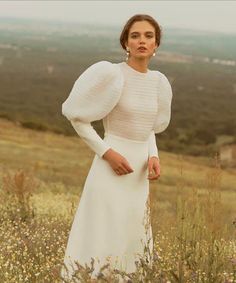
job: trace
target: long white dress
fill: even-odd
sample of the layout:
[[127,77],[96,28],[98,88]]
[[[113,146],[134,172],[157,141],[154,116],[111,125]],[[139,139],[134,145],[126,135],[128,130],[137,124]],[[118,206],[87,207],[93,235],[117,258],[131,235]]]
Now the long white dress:
[[[158,71],[149,70],[145,73],[137,71],[124,62],[118,63],[113,63],[106,61],[100,61],[89,67],[76,81],[67,100],[63,103],[62,112],[71,122],[75,130],[95,153],[93,161],[84,185],[81,197],[71,228],[65,253],[64,263],[68,270],[63,267],[61,271],[62,278],[70,278],[76,268],[75,261],[83,265],[87,262],[90,266],[92,256],[95,260],[95,270],[93,275],[97,275],[100,267],[109,261],[112,267],[129,272],[134,272],[136,268],[135,261],[144,251],[144,246],[148,246],[152,252],[153,247],[152,232],[148,215],[149,186],[148,173],[148,158],[152,156],[159,157],[154,133],[160,133],[166,129],[170,121],[172,90],[169,82],[165,75]],[[110,147],[126,158],[134,172],[124,175],[117,175],[106,160],[101,157]],[[102,119],[105,132],[104,139],[100,137],[89,123]]]

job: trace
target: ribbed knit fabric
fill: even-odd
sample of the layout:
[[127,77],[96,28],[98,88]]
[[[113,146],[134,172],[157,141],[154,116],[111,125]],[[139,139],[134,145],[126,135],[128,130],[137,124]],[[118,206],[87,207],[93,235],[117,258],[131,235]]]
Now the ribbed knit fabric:
[[[62,277],[70,279],[73,274],[74,265],[76,261],[83,265],[90,264],[92,256],[95,260],[92,276],[98,274],[101,267],[107,263],[107,258],[111,259],[112,268],[129,272],[136,272],[136,255],[141,255],[147,249],[150,253],[150,257],[144,256],[152,264],[153,244],[151,221],[147,213],[149,190],[149,174],[148,157],[159,156],[154,133],[159,133],[167,127],[170,118],[171,88],[167,79],[161,72],[149,70],[145,73],[138,72],[124,62],[114,64],[107,61],[101,61],[90,66],[76,81],[69,96],[62,106],[62,112],[71,122],[78,135],[97,153],[94,157],[92,164],[85,182],[79,205],[72,224],[65,253],[64,262],[68,269],[68,275],[62,267],[61,273]],[[125,158],[133,170],[130,174],[118,174],[102,156],[110,147]],[[100,137],[92,127],[90,122],[102,119],[105,131],[104,140]],[[119,282],[124,282],[121,277]]]
[[125,62],[115,64],[107,61],[100,61],[89,67],[76,81],[69,96],[62,106],[62,112],[71,122],[75,130],[82,139],[87,143],[89,147],[101,157],[110,147],[96,132],[91,125],[90,122],[103,119],[103,123],[105,132],[132,140],[141,141],[149,140],[149,156],[155,156],[159,157],[155,139],[155,133],[161,132],[168,126],[170,119],[170,111],[172,95],[171,87],[166,77],[158,71],[149,70],[145,73],[137,71],[131,67]]
[[135,70],[124,62],[120,64],[125,80],[121,97],[118,103],[115,107],[104,119],[104,127],[106,132],[124,137],[129,139],[143,141],[147,140],[153,127],[157,113],[157,79],[155,74],[150,71],[147,73],[142,73]]

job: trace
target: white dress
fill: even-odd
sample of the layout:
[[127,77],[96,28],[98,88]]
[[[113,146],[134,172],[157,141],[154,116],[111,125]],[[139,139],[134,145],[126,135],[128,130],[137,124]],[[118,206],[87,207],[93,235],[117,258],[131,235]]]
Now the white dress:
[[[64,278],[70,278],[75,267],[74,260],[83,265],[87,262],[90,266],[92,256],[95,260],[95,270],[93,275],[97,274],[101,266],[109,261],[113,267],[128,272],[134,272],[136,268],[135,263],[136,257],[144,253],[144,246],[148,244],[151,251],[153,247],[152,232],[148,215],[149,186],[148,173],[148,158],[152,156],[159,157],[154,133],[160,133],[166,129],[170,121],[172,90],[169,82],[165,75],[158,71],[149,70],[145,73],[137,71],[124,62],[118,63],[113,63],[106,61],[99,61],[88,68],[76,81],[69,96],[62,106],[62,112],[71,122],[75,130],[95,153],[93,161],[84,185],[81,197],[71,228],[65,253],[64,264],[68,267],[69,273],[62,267],[61,274]],[[134,172],[124,175],[117,175],[106,160],[101,157],[110,147],[126,158]],[[103,140],[92,127],[90,122],[102,119],[105,132]]]

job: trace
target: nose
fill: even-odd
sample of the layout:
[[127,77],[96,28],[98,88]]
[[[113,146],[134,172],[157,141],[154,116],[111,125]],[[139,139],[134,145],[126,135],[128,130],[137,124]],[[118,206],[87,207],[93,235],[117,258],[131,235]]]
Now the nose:
[[145,36],[143,35],[144,36],[141,35],[140,39],[140,43],[145,43]]

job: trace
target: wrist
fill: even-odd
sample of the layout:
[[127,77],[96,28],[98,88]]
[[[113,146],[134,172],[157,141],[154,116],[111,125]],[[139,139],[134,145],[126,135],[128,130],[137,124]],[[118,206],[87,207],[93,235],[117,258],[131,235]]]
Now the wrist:
[[160,160],[158,156],[150,156],[149,159],[154,158],[156,158],[159,162]]
[[109,154],[112,150],[112,148],[110,148],[106,151],[105,152],[102,156],[103,159],[107,160],[107,158],[109,155]]

